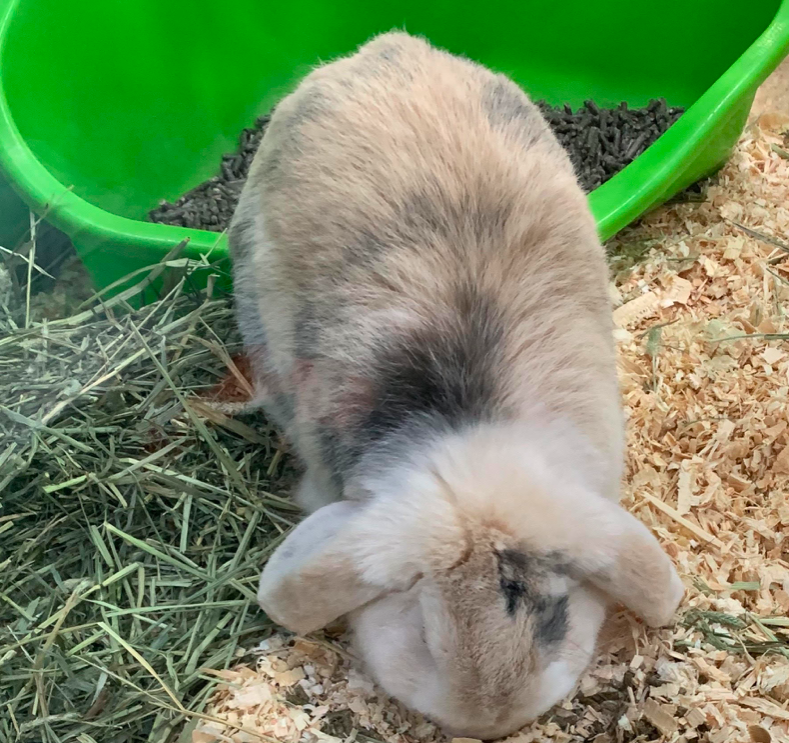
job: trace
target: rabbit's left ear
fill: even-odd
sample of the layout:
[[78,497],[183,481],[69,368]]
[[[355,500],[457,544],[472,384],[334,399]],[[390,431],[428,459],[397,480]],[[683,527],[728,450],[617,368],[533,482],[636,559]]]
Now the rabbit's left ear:
[[564,570],[578,580],[589,583],[637,614],[650,626],[663,626],[670,623],[684,593],[684,588],[671,560],[647,527],[617,503],[585,488],[569,486],[557,489],[534,504],[539,507],[539,519],[527,510],[514,518],[513,529],[527,547],[555,557],[564,564]]
[[258,602],[271,619],[295,633],[304,634],[318,630],[340,617],[379,597],[386,590],[385,586],[375,585],[365,580],[362,575],[359,540],[364,538],[356,528],[366,518],[362,506],[345,501],[324,506],[301,522],[288,536],[271,557],[262,572],[258,592]]
[[[650,626],[659,627],[670,623],[684,594],[684,587],[671,560],[645,525],[618,504],[598,496],[590,495],[587,504],[588,529],[584,537],[565,549],[571,565],[570,570],[637,614]],[[582,515],[576,513],[570,517],[576,519]]]

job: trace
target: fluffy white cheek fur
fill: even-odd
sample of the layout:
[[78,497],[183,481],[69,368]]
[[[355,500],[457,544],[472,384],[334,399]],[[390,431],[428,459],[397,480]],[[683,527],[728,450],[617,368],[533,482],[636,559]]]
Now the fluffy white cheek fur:
[[424,712],[429,711],[438,695],[440,686],[435,663],[423,639],[422,615],[418,599],[419,586],[415,586],[410,591],[392,594],[377,601],[354,613],[350,618],[356,649],[367,670],[386,692],[413,709]]

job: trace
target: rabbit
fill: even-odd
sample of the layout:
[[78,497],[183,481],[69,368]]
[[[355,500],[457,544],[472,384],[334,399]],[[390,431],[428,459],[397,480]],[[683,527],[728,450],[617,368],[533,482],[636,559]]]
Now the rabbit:
[[495,740],[520,728],[570,694],[593,655],[597,634],[611,602],[621,602],[655,628],[669,623],[683,596],[683,585],[669,557],[646,527],[619,505],[624,443],[605,255],[586,201],[567,156],[535,105],[512,80],[401,31],[375,37],[349,56],[316,68],[277,105],[250,170],[229,231],[238,321],[254,373],[257,401],[286,435],[306,468],[294,497],[309,515],[285,538],[262,570],[257,600],[271,619],[294,633],[307,634],[347,617],[359,659],[384,691],[454,735]]

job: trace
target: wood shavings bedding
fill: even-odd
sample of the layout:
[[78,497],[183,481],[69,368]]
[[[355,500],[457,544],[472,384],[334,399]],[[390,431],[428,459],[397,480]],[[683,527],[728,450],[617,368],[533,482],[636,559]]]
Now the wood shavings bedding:
[[[656,532],[677,565],[689,590],[673,630],[648,631],[626,612],[614,615],[601,636],[599,658],[582,680],[575,696],[514,737],[517,742],[642,741],[731,743],[789,741],[789,351],[787,312],[789,308],[789,252],[755,235],[784,239],[789,235],[789,164],[771,146],[786,147],[789,120],[766,115],[746,130],[732,158],[710,187],[704,204],[676,204],[659,209],[614,240],[613,253],[638,243],[652,246],[646,259],[614,276],[616,334],[629,440],[624,503]],[[204,720],[191,729],[191,742],[279,740],[285,743],[346,740],[425,743],[443,739],[438,729],[382,696],[353,666],[341,646],[324,641],[274,637],[247,655],[243,666],[210,672],[221,679]]]

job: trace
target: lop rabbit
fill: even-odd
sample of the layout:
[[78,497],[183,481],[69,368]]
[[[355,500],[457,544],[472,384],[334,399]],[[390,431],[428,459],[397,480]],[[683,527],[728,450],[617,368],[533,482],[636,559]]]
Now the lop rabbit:
[[589,662],[608,602],[620,601],[654,627],[670,621],[684,590],[672,563],[647,528],[618,504],[623,457],[623,424],[616,376],[605,259],[587,203],[566,155],[536,107],[510,79],[400,32],[378,36],[350,56],[315,69],[277,106],[250,171],[230,232],[239,322],[253,367],[259,402],[289,437],[306,468],[296,499],[310,514],[282,543],[262,572],[258,601],[271,618],[294,632],[309,633],[347,614],[361,658],[384,690],[454,734],[487,739],[506,736],[566,697]]

